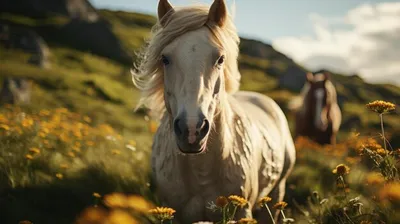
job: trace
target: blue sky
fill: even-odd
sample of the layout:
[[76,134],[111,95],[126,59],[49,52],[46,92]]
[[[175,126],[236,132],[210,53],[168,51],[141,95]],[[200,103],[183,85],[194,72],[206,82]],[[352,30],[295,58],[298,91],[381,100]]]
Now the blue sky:
[[[330,16],[337,16],[345,13],[351,9],[365,3],[370,3],[381,2],[377,0],[364,1],[362,0],[269,0],[236,0],[236,14],[235,21],[238,31],[241,36],[251,37],[262,40],[266,42],[270,42],[274,39],[283,36],[303,35],[312,33],[312,27],[309,21],[309,15],[313,13]],[[157,6],[158,0],[90,0],[96,7],[132,11],[137,11],[146,13],[156,15]],[[213,0],[170,0],[171,4],[176,5],[187,5],[198,2],[207,4],[211,4]],[[228,5],[232,4],[234,0],[227,0]]]
[[[384,1],[372,0],[236,0],[236,13],[235,22],[240,36],[259,40],[272,44],[275,48],[291,57],[297,62],[310,69],[317,69],[325,67],[344,73],[359,73],[371,82],[379,82],[396,81],[400,85],[400,69],[398,57],[381,59],[367,56],[376,51],[376,55],[397,55],[400,49],[394,48],[400,40],[400,18],[400,1],[388,0]],[[105,8],[117,10],[133,11],[156,15],[158,0],[90,0],[96,8]],[[212,0],[169,0],[172,5],[188,5],[198,2],[211,5]],[[383,37],[380,39],[371,39],[371,35]],[[229,8],[234,0],[226,0]],[[388,75],[384,77],[380,75],[384,69]],[[380,50],[377,46],[386,46],[390,46]],[[360,51],[364,56],[360,55]]]

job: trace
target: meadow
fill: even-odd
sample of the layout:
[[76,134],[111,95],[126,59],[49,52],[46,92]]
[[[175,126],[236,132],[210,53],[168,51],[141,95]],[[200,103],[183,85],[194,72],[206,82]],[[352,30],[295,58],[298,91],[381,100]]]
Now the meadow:
[[[133,113],[139,94],[132,83],[129,73],[130,66],[108,58],[64,44],[59,40],[45,36],[51,50],[50,61],[51,67],[45,70],[26,63],[30,55],[18,50],[0,48],[0,81],[7,77],[29,79],[32,86],[32,99],[29,105],[0,105],[0,223],[55,223],[59,224],[84,223],[173,223],[174,208],[157,208],[160,204],[154,193],[154,186],[151,182],[149,167],[152,137],[159,124],[143,109]],[[293,173],[290,177],[284,202],[277,205],[269,204],[266,197],[261,203],[267,213],[272,206],[281,207],[286,222],[307,223],[400,223],[399,140],[400,118],[396,112],[383,104],[367,107],[366,104],[375,100],[386,100],[391,102],[400,96],[400,88],[390,85],[374,85],[363,82],[359,77],[347,77],[336,74],[335,79],[338,93],[345,98],[342,107],[345,122],[354,117],[359,118],[360,124],[355,127],[345,126],[340,130],[339,143],[335,146],[321,146],[305,138],[296,138],[297,161]],[[268,72],[274,65],[279,73],[290,65],[284,59],[264,58],[243,54],[239,57],[242,76],[241,89],[257,91],[272,97],[283,108],[293,131],[293,115],[286,107],[287,102],[299,93],[279,86],[278,75]],[[101,9],[100,14],[110,22],[113,32],[132,53],[140,47],[154,21],[153,17],[136,13],[116,12]],[[221,223],[233,223],[230,217],[246,202],[234,195],[222,195],[210,203],[210,208],[221,215]],[[22,17],[3,15],[2,19],[29,26],[37,23]],[[382,137],[380,114],[384,111],[372,111],[385,107],[383,116],[386,144]],[[239,223],[254,223],[253,220],[235,220]]]

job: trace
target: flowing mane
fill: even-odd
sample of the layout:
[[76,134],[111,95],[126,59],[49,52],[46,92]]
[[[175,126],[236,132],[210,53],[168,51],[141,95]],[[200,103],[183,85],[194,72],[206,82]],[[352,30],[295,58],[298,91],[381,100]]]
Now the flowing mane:
[[[208,27],[213,34],[215,43],[226,51],[226,65],[224,70],[225,80],[225,90],[231,94],[235,92],[239,89],[241,75],[240,75],[237,64],[237,59],[239,51],[239,44],[240,40],[231,17],[228,16],[223,28],[207,23],[209,10],[208,6],[198,5],[189,7],[176,7],[174,12],[170,16],[166,16],[166,21],[160,21],[152,28],[151,37],[144,49],[139,55],[139,65],[135,67],[137,72],[132,71],[132,80],[134,84],[142,93],[139,103],[136,109],[141,106],[145,106],[157,113],[163,113],[165,109],[164,100],[164,76],[160,61],[161,53],[164,47],[173,41],[174,39],[187,32],[198,29],[204,26]],[[161,26],[161,22],[167,25],[165,27]]]

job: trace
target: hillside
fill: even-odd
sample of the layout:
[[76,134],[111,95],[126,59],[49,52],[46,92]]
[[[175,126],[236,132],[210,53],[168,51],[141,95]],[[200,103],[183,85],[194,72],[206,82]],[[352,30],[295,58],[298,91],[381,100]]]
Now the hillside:
[[[15,42],[27,35],[26,33],[34,31],[48,47],[50,53],[46,57],[50,62],[52,68],[45,70],[38,69],[19,60],[24,57],[17,56],[17,51],[24,47],[17,44],[0,54],[2,59],[8,62],[1,65],[2,76],[23,76],[36,80],[38,88],[45,92],[64,91],[68,90],[68,98],[64,93],[56,94],[47,94],[53,97],[57,96],[57,100],[49,99],[51,102],[70,107],[82,112],[93,113],[85,110],[82,106],[88,103],[102,105],[98,99],[109,104],[123,112],[125,120],[132,115],[130,111],[136,100],[137,93],[130,81],[129,69],[135,60],[134,56],[136,51],[143,45],[151,27],[157,21],[153,16],[119,11],[101,10],[96,10],[86,1],[64,1],[64,10],[61,3],[57,7],[50,4],[49,8],[37,7],[33,11],[23,7],[22,2],[14,1],[3,1],[1,6],[0,21],[3,27],[3,32],[10,32]],[[289,98],[295,96],[301,88],[305,80],[305,70],[288,57],[277,51],[270,45],[259,41],[241,38],[239,64],[242,74],[242,89],[258,91],[270,95],[286,110],[286,104]],[[359,127],[377,127],[379,120],[357,113],[361,105],[375,99],[383,99],[394,101],[399,98],[400,88],[389,84],[383,85],[375,85],[366,83],[356,75],[351,77],[334,74],[334,81],[337,88],[340,105],[344,111],[344,125]],[[77,87],[75,81],[70,86],[67,81],[63,81],[64,90],[55,87],[50,88],[51,84],[44,85],[44,74],[53,73],[56,70],[82,81]],[[87,96],[83,88],[93,88],[97,90],[95,96]],[[110,113],[99,109],[96,114],[104,119]],[[42,5],[47,2],[30,0],[31,5]],[[130,122],[122,122],[131,128],[135,126]],[[131,91],[132,95],[120,94],[126,90]],[[59,74],[65,80],[69,76]],[[358,120],[347,125],[347,120],[353,121]],[[51,75],[55,80],[58,75]],[[26,67],[29,73],[22,70]],[[119,123],[110,118],[113,123]],[[13,68],[18,67],[21,71]],[[74,98],[80,99],[75,102]],[[77,102],[82,100],[86,102]]]

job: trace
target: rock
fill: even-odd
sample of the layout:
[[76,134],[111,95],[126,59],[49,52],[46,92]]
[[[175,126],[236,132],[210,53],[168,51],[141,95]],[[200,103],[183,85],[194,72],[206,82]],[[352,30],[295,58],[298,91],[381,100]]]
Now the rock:
[[4,78],[0,93],[0,103],[3,104],[29,104],[31,99],[31,92],[32,86],[29,80],[28,80],[21,78]]
[[34,64],[40,67],[45,68],[50,68],[49,57],[49,49],[47,45],[41,36],[39,36],[36,32],[29,29],[4,24],[0,24],[0,43],[5,46],[6,49],[19,49],[31,54],[32,54],[31,58],[28,61],[28,63]]

